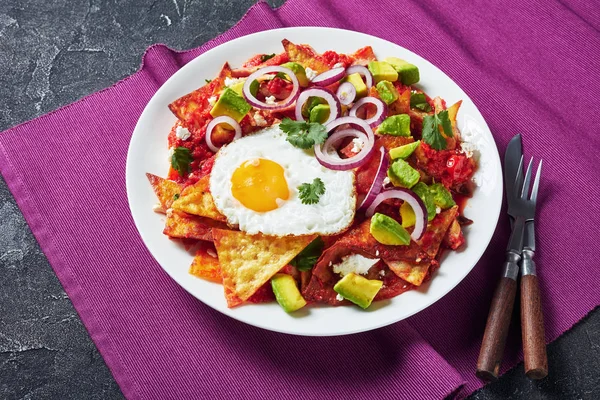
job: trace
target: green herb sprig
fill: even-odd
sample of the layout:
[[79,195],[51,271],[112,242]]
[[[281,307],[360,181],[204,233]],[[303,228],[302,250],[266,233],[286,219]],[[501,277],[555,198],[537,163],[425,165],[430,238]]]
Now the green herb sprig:
[[289,118],[284,118],[280,125],[280,129],[287,134],[287,141],[296,147],[303,149],[308,149],[312,147],[316,144],[322,144],[327,138],[327,132],[325,127],[321,124],[313,122],[295,121]]
[[444,132],[447,137],[453,137],[452,126],[446,109],[436,114],[425,116],[423,122],[422,139],[433,148],[437,150],[441,150],[446,149],[447,145],[446,138],[439,132],[439,126],[441,126]]

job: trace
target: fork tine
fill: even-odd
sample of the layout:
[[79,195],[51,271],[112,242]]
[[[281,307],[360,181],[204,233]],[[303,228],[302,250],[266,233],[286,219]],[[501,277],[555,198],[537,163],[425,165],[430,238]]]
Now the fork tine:
[[524,181],[521,193],[521,199],[526,200],[528,196],[530,187],[531,176],[532,170],[533,161],[533,157],[532,157],[529,162]]
[[515,179],[514,186],[514,193],[516,197],[518,192],[519,193],[520,193],[522,189],[523,179],[523,156],[521,156]]
[[540,160],[537,170],[530,198],[531,201],[536,202],[537,198],[538,191],[540,178],[541,176],[541,172],[542,164],[543,160]]

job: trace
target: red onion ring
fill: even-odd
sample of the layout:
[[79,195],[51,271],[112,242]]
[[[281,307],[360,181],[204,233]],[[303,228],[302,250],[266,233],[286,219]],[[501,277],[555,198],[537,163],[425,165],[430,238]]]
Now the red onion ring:
[[315,156],[320,164],[330,169],[337,170],[349,170],[360,166],[367,162],[373,154],[375,138],[372,129],[365,121],[355,117],[342,117],[333,121],[326,125],[326,130],[329,132],[341,125],[348,124],[358,126],[363,130],[366,137],[366,141],[360,152],[354,156],[346,159],[341,159],[337,154],[333,155],[329,153],[331,146],[335,145],[344,137],[352,136],[357,137],[361,137],[362,133],[355,129],[345,129],[333,134],[322,144],[315,144],[314,148]]
[[348,105],[352,103],[356,97],[356,89],[352,83],[348,82],[343,82],[338,88],[336,95],[342,105]]
[[413,231],[411,234],[411,238],[415,241],[419,240],[425,232],[427,225],[427,211],[424,203],[413,191],[402,188],[398,188],[385,191],[376,196],[374,200],[365,212],[366,217],[370,217],[374,214],[375,210],[380,203],[388,199],[399,199],[407,202],[412,208],[416,218],[415,226]]
[[355,117],[357,112],[359,108],[366,104],[372,104],[376,106],[377,110],[374,116],[370,118],[363,120],[368,123],[372,128],[378,125],[387,117],[387,105],[382,101],[374,97],[364,97],[356,102],[349,112],[349,115]]
[[385,149],[382,145],[380,148],[381,156],[380,162],[375,177],[371,186],[367,194],[359,207],[359,210],[366,209],[371,205],[376,197],[381,191],[383,188],[383,183],[387,175],[387,171],[389,166],[389,159]]
[[338,67],[324,72],[318,75],[313,79],[311,81],[312,84],[319,86],[328,86],[344,78],[345,74],[345,67]]
[[354,73],[358,73],[365,78],[365,83],[367,87],[367,90],[371,88],[373,84],[373,78],[371,73],[368,69],[367,67],[359,65],[354,65],[346,69],[346,75],[349,75]]
[[[285,108],[292,104],[295,101],[299,94],[300,85],[296,76],[290,69],[279,66],[269,66],[260,69],[250,75],[246,80],[243,86],[242,91],[243,94],[248,103],[255,108],[267,110],[277,110]],[[290,79],[293,85],[292,91],[288,97],[281,101],[271,104],[266,103],[259,100],[251,93],[250,89],[251,83],[263,75],[276,72],[280,72],[286,74]]]
[[330,114],[328,119],[322,124],[325,125],[335,120],[341,113],[341,105],[335,94],[326,88],[310,88],[303,91],[299,96],[296,103],[295,116],[297,121],[306,121],[302,115],[302,107],[310,97],[316,97],[323,98],[328,104],[330,108]]
[[225,123],[233,127],[235,131],[235,134],[232,140],[232,142],[242,136],[242,131],[241,127],[237,121],[232,118],[228,116],[220,116],[215,118],[208,124],[205,136],[205,140],[210,150],[216,153],[220,149],[212,143],[212,132],[216,126],[220,124]]

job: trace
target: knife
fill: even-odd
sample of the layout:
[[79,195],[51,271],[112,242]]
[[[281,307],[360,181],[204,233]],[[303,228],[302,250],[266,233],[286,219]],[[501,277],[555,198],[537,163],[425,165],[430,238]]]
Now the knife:
[[[497,380],[503,354],[515,300],[519,267],[515,262],[505,262],[502,277],[495,291],[492,301],[477,365],[476,375],[481,379],[488,381]],[[522,158],[521,135],[517,134],[512,138],[507,147],[504,160],[504,174],[507,203],[513,201],[517,197],[515,183]],[[511,216],[510,220],[511,228],[514,228],[514,220]],[[523,230],[523,224],[519,227]]]
[[[524,366],[526,375],[532,379],[541,379],[547,376],[548,370],[543,317],[540,298],[538,278],[536,272],[536,265],[533,259],[535,252],[535,230],[534,221],[528,221],[525,226],[525,234],[523,246],[522,257],[520,265],[521,275],[521,322],[523,342],[524,360]],[[537,191],[533,191],[532,198],[535,202],[537,195]],[[539,176],[541,171],[541,162],[536,176]]]

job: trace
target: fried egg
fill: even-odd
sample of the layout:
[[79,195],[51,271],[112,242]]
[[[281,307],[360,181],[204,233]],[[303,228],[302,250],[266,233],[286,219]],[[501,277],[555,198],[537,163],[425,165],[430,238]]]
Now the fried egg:
[[[220,149],[216,156],[210,179],[210,190],[217,208],[227,219],[228,224],[238,226],[240,230],[252,234],[260,233],[278,236],[319,234],[330,235],[343,231],[352,223],[355,214],[356,196],[354,185],[354,173],[350,171],[336,171],[328,169],[321,165],[314,156],[312,149],[304,150],[295,147],[286,140],[286,134],[281,131],[277,125],[236,140]],[[304,183],[312,183],[315,178],[320,178],[325,187],[325,192],[316,204],[303,204],[299,196],[298,187]]]

